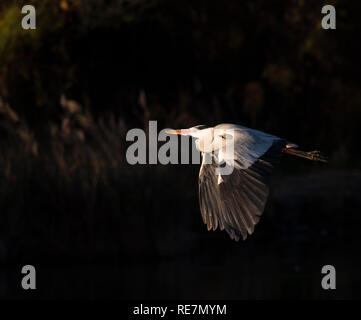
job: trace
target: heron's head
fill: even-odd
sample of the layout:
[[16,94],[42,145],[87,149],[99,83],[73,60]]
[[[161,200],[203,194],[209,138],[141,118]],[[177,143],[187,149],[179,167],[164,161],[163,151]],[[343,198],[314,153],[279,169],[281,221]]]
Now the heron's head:
[[180,135],[191,136],[195,138],[199,138],[203,135],[205,134],[212,129],[205,125],[199,125],[186,129],[166,130],[166,133],[169,134],[175,134]]

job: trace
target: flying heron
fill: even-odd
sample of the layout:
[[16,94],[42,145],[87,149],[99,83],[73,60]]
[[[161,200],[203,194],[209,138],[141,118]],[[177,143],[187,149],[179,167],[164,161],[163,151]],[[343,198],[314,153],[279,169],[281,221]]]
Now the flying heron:
[[[255,226],[259,221],[264,209],[269,193],[269,178],[273,170],[274,164],[278,163],[283,153],[316,161],[327,162],[327,158],[318,151],[305,152],[297,150],[298,146],[283,139],[257,130],[234,124],[221,124],[214,127],[199,125],[188,129],[172,130],[167,130],[168,134],[186,135],[195,138],[196,148],[202,153],[202,162],[199,174],[199,202],[203,221],[207,226],[207,230],[216,230],[218,226],[222,230],[226,230],[231,238],[238,241],[240,237],[244,240],[254,232]],[[232,157],[233,171],[228,175],[219,174],[220,161],[226,162]],[[233,146],[232,155],[227,149],[227,137],[231,138]],[[210,163],[205,161],[207,156],[215,160]]]

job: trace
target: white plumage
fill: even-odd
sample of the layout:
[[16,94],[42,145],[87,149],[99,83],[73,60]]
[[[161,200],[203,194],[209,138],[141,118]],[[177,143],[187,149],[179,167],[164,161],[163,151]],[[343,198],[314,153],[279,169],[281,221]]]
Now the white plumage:
[[[244,240],[252,233],[262,214],[269,194],[269,178],[273,170],[273,166],[278,162],[282,154],[285,153],[317,161],[327,162],[326,158],[318,151],[306,152],[296,150],[297,145],[286,140],[257,130],[234,124],[221,124],[214,127],[198,126],[187,129],[177,130],[167,130],[171,134],[188,135],[194,137],[197,149],[202,152],[202,162],[199,175],[199,199],[201,212],[203,220],[209,230],[216,230],[218,226],[222,230],[226,230],[231,238],[238,241],[241,236]],[[225,165],[232,166],[231,174],[222,174],[221,168]]]

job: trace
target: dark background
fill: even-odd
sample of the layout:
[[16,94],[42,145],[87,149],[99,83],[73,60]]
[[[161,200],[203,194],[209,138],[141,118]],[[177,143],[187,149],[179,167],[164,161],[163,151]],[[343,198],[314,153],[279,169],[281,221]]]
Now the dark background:
[[[99,298],[108,297],[126,299],[157,298],[184,299],[315,298],[328,299],[361,297],[360,255],[361,163],[359,132],[361,117],[360,63],[361,5],[360,1],[272,0],[227,1],[171,0],[91,0],[52,0],[14,1],[0,1],[0,298]],[[128,165],[125,159],[127,130],[135,127],[147,129],[149,120],[157,120],[159,130],[165,127],[183,128],[201,124],[213,125],[228,122],[250,126],[287,139],[298,144],[305,150],[319,149],[328,154],[330,162],[326,165],[284,156],[273,177],[271,194],[263,216],[254,234],[244,242],[233,242],[224,231],[207,232],[200,215],[197,196],[198,165]],[[37,269],[37,291],[26,292],[21,289],[21,266],[32,263]],[[327,264],[335,266],[337,273],[337,290],[324,291],[321,287],[321,267]],[[37,30],[21,29],[21,9],[24,4],[33,4],[37,10]],[[337,30],[321,29],[321,7],[326,4],[334,4],[337,12]]]

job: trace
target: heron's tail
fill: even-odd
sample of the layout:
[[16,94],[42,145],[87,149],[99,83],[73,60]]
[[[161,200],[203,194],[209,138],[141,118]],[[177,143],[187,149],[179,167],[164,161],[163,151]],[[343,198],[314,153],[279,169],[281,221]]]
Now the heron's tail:
[[319,151],[313,151],[307,152],[299,150],[297,150],[294,148],[284,148],[282,151],[282,152],[287,154],[296,156],[307,159],[315,161],[318,161],[327,163],[329,161],[328,160],[327,156],[323,154]]

